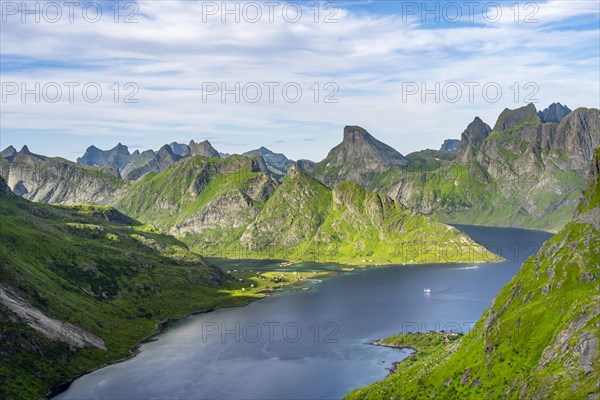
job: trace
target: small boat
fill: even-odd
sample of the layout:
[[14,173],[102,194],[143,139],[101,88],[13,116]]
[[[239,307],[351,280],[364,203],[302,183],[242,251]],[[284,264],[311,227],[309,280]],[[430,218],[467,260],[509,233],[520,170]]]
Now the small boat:
[[427,288],[425,288],[424,291],[424,293],[431,293],[431,289]]

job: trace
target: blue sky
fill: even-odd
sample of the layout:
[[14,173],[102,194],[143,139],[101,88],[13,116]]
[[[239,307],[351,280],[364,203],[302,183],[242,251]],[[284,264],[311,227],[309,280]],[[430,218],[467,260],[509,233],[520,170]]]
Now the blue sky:
[[[314,2],[283,2],[271,10],[265,2],[228,2],[229,7],[239,7],[223,21],[222,2],[157,1],[121,2],[118,22],[114,17],[114,1],[103,2],[102,16],[95,22],[95,3],[74,9],[72,23],[65,6],[59,19],[54,8],[40,9],[39,22],[30,13],[22,23],[21,2],[2,2],[0,50],[2,89],[0,147],[28,145],[33,152],[75,160],[91,144],[108,149],[120,142],[133,149],[158,149],[163,143],[208,139],[220,152],[242,152],[263,145],[294,158],[322,159],[341,139],[344,125],[360,125],[404,154],[424,148],[437,148],[445,138],[456,138],[476,115],[492,126],[503,108],[517,108],[533,101],[540,110],[556,100],[571,107],[600,107],[600,3],[594,0],[538,2],[480,2],[470,13],[467,2],[340,1],[320,4],[316,23]],[[238,82],[240,101],[231,93],[221,100],[220,86],[234,91]],[[31,93],[22,98],[22,88],[35,91],[38,83],[40,102]],[[103,91],[97,102],[90,102],[97,87]],[[303,92],[297,103],[292,101],[297,87]],[[83,96],[82,87],[92,91],[87,101]],[[257,86],[263,94],[255,103]],[[268,97],[270,87],[274,87],[272,102]],[[127,95],[138,102],[123,102]],[[303,13],[295,22],[298,7]],[[63,97],[55,101],[58,89]],[[327,96],[338,102],[324,102]]]

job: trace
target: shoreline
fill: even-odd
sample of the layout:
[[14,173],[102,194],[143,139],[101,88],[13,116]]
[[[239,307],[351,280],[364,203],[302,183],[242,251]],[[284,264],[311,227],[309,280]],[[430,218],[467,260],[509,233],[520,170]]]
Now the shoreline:
[[48,400],[68,390],[74,381],[86,375],[90,374],[103,368],[129,360],[135,357],[140,353],[140,349],[143,344],[152,342],[158,340],[155,337],[165,332],[169,324],[182,320],[191,316],[208,313],[222,309],[245,307],[254,302],[270,296],[265,293],[263,295],[240,305],[216,307],[204,310],[190,312],[183,316],[178,318],[167,318],[155,324],[155,330],[150,334],[146,336],[132,346],[128,356],[112,361],[105,363],[78,375],[67,381],[57,385],[50,390],[50,392],[43,397]]
[[[292,264],[283,268],[289,268],[301,263],[310,262],[320,264],[335,264],[341,267],[339,270],[343,272],[345,267],[358,268],[383,267],[396,266],[400,267],[405,266],[436,265],[451,264],[461,265],[464,264],[486,264],[501,263],[507,261],[507,259],[494,253],[491,253],[499,257],[499,259],[491,260],[478,260],[446,261],[442,261],[402,262],[379,262],[375,260],[363,260],[359,263],[337,261],[327,260],[307,260],[278,259],[276,260]],[[261,261],[272,260],[269,258],[232,258],[212,256],[208,255],[206,259],[220,259],[230,261],[246,261],[250,262],[255,261]],[[275,269],[268,271],[277,271]]]
[[419,350],[417,348],[409,346],[401,346],[386,344],[380,341],[384,339],[378,339],[368,343],[368,345],[398,349],[398,350],[407,349],[411,351],[412,353],[408,355],[405,359],[398,361],[392,362],[391,367],[386,369],[389,371],[388,376],[391,375],[397,371],[400,364],[416,354]]

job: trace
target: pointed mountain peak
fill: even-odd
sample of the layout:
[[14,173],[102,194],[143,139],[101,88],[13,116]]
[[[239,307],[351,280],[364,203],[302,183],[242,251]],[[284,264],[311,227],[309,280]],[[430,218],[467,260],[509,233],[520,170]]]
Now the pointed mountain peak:
[[[360,181],[362,174],[385,171],[393,167],[400,167],[405,166],[409,163],[398,151],[376,139],[363,128],[358,126],[345,126],[343,134],[343,141],[331,150],[326,158],[318,164],[325,168],[332,167],[340,167],[349,173],[343,180]],[[323,179],[331,184],[328,179]],[[332,178],[333,181],[338,178]]]
[[8,160],[8,161],[12,161],[12,159],[16,156],[17,152],[15,148],[11,145],[10,145],[0,153],[0,157],[2,157]]
[[121,154],[131,155],[129,153],[128,147],[124,145],[119,142],[116,146],[112,149],[111,150]]
[[472,141],[480,141],[484,139],[488,136],[492,129],[482,120],[478,117],[475,117],[473,121],[469,124],[465,130],[462,135],[467,137]]
[[345,126],[343,140],[346,141],[354,141],[363,140],[374,139],[365,129],[359,126]]
[[19,152],[19,153],[26,154],[32,154],[28,148],[28,146],[26,145],[24,145]]

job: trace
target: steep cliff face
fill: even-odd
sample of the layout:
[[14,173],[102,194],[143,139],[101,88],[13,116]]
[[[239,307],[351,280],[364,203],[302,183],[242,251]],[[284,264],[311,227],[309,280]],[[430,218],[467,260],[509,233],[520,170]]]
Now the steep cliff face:
[[544,245],[539,252],[528,259],[514,278],[499,293],[472,331],[458,342],[410,364],[400,364],[397,372],[380,382],[360,389],[349,395],[350,399],[411,398],[509,398],[554,399],[558,398],[591,399],[597,398],[600,375],[600,353],[598,346],[600,335],[600,301],[598,281],[600,274],[600,207],[600,184],[597,173],[600,162],[600,148],[597,148],[592,171],[575,219]]
[[2,173],[6,180],[8,185],[14,193],[29,200],[39,202],[67,204],[86,203],[105,204],[124,183],[118,176],[118,171],[109,167],[102,168],[90,167],[76,164],[61,158],[51,158],[34,154],[25,146],[21,151],[17,153],[11,161],[3,158]]

